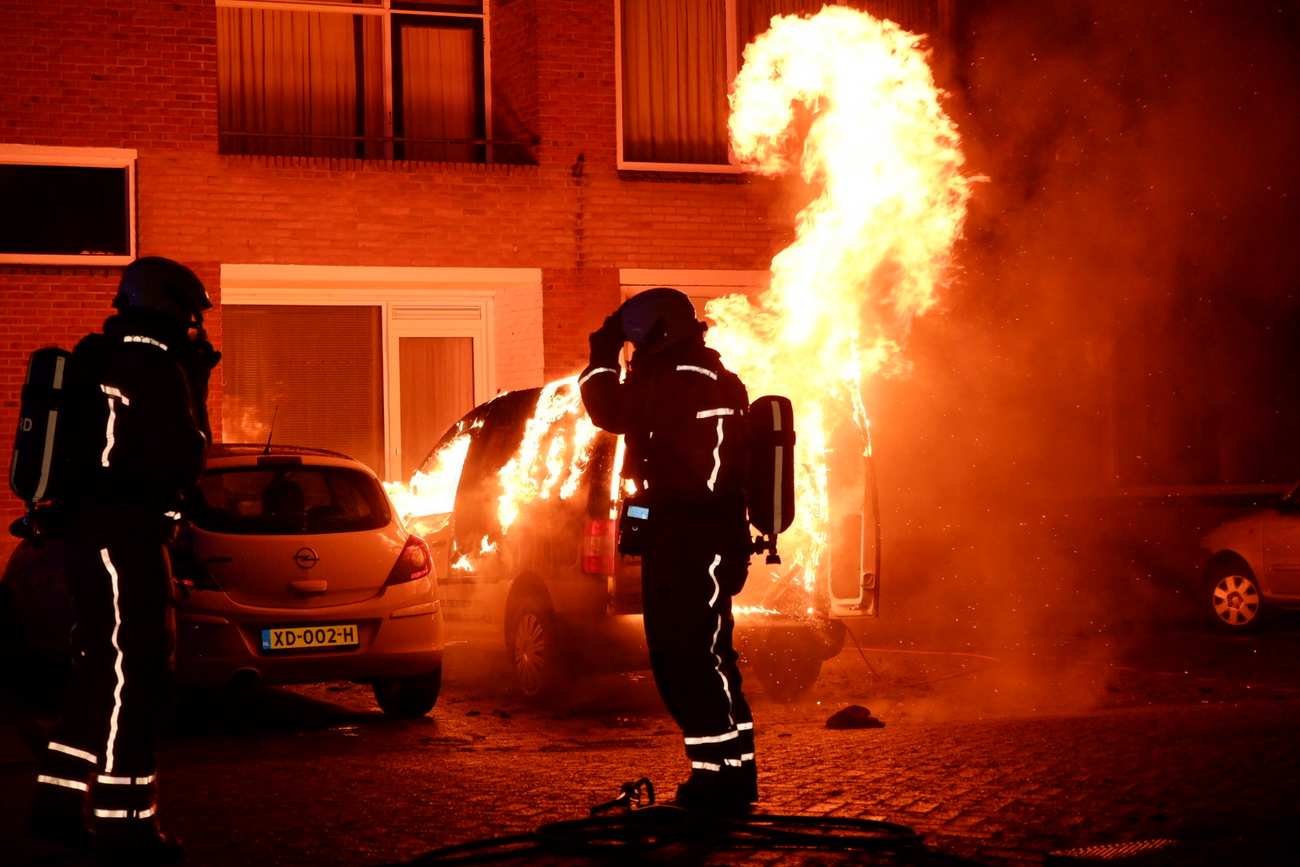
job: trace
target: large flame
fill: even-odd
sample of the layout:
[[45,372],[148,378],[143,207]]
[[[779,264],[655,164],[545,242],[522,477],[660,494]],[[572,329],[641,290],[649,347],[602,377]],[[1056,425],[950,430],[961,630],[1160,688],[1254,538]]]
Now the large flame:
[[866,432],[867,418],[862,399],[863,380],[896,364],[912,319],[932,307],[964,218],[971,182],[963,173],[957,128],[943,110],[921,37],[851,8],[827,6],[813,17],[780,16],[744,51],[744,63],[732,89],[729,127],[734,158],[750,170],[773,177],[796,172],[817,195],[797,216],[797,239],[772,260],[770,288],[752,302],[740,295],[710,301],[708,341],[755,394],[778,393],[792,398],[799,433],[796,522],[783,540],[809,593],[822,586],[818,571],[826,548],[829,504],[827,485],[828,445],[833,426],[847,414]]
[[[470,430],[459,430],[427,462],[428,470],[417,470],[407,484],[385,482],[384,486],[399,514],[405,519],[417,518],[411,529],[423,533],[432,529],[427,522],[427,516],[445,515],[451,513],[454,507],[456,491],[471,440]],[[425,522],[419,522],[419,518],[426,518]]]
[[583,409],[576,375],[548,384],[542,389],[535,412],[526,424],[521,444],[516,453],[500,471],[501,492],[498,505],[498,519],[503,533],[507,533],[529,503],[553,498],[569,499],[576,491],[589,461],[598,430]]
[[[825,602],[829,588],[822,570],[830,520],[828,482],[829,442],[836,424],[851,418],[866,437],[868,421],[861,391],[866,378],[901,365],[901,351],[913,318],[932,308],[965,216],[972,180],[963,175],[957,128],[943,110],[921,37],[859,11],[829,5],[813,17],[776,16],[769,30],[748,46],[731,97],[730,135],[735,159],[749,170],[773,177],[797,172],[816,197],[797,215],[797,238],[771,261],[771,286],[753,301],[740,295],[715,299],[707,305],[708,341],[756,395],[783,394],[793,400],[798,429],[796,522],[782,538],[782,549],[793,561],[783,575],[801,598],[782,601],[785,608],[802,612],[806,603]],[[583,411],[575,376],[545,385],[516,452],[499,472],[498,524],[507,535],[530,503],[572,497],[590,460],[597,430]],[[436,455],[431,473],[417,473],[409,486],[389,485],[399,511],[407,517],[451,510],[469,435],[461,431]],[[484,538],[477,551],[462,552],[453,568],[468,570],[495,545]],[[621,494],[618,478],[611,479],[611,503]]]

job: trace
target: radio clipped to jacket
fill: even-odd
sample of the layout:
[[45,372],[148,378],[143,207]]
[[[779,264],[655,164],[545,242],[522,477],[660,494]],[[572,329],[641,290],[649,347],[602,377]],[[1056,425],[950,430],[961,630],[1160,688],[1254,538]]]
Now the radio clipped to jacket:
[[621,554],[632,556],[643,556],[648,548],[648,522],[650,514],[650,506],[633,498],[623,500],[618,529],[618,549]]

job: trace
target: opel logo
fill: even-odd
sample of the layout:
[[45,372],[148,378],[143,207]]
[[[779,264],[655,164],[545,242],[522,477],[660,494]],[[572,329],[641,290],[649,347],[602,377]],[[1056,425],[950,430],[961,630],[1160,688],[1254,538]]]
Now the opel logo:
[[312,548],[304,547],[295,552],[294,561],[300,568],[307,569],[313,568],[318,563],[319,558],[316,552]]

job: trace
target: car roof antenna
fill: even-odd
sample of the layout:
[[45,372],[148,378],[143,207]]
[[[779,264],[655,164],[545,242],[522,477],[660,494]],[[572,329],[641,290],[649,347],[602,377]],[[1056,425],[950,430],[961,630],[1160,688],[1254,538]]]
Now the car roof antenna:
[[271,445],[275,421],[278,414],[278,403],[274,407],[270,428],[264,450],[262,454],[265,455],[270,455],[271,451]]

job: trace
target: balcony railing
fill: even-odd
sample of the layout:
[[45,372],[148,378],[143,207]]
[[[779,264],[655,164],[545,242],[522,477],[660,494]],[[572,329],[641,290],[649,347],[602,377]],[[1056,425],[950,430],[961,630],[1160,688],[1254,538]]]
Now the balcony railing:
[[224,130],[219,133],[218,148],[221,154],[315,157],[337,159],[355,159],[519,165],[536,165],[534,149],[539,140],[440,138],[393,136],[357,136]]

